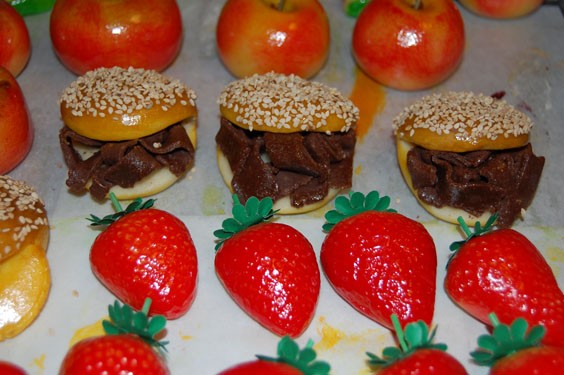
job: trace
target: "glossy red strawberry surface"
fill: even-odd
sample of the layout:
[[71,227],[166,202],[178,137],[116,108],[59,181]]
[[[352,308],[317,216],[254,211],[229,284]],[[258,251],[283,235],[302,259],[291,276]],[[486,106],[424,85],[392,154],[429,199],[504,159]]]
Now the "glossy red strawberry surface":
[[444,286],[447,293],[455,303],[471,315],[485,323],[489,324],[488,315],[494,312],[502,323],[509,323],[518,317],[522,317],[532,325],[543,325],[547,331],[543,343],[564,346],[564,296],[549,265],[535,246],[523,235],[512,229],[502,229],[472,238],[461,247],[453,257],[448,267]]
[[236,303],[253,318],[275,334],[296,337],[306,329],[314,315],[320,288],[320,275],[316,257],[311,244],[299,231],[285,224],[266,222],[249,227],[235,234],[221,245],[216,253],[215,266],[217,276]]
[[93,272],[103,284],[123,302],[137,309],[141,308],[146,297],[152,298],[151,314],[161,314],[170,319],[178,318],[188,310],[195,298],[198,270],[196,250],[189,231],[183,222],[171,214],[157,209],[145,209],[127,214],[107,227],[95,240],[91,248],[90,259]]
[[392,328],[389,318],[392,314],[396,314],[403,325],[409,322],[420,320],[430,324],[433,318],[435,298],[437,260],[434,241],[423,225],[400,214],[389,212],[367,211],[347,218],[337,223],[329,232],[322,245],[320,256],[322,267],[329,281],[339,295],[365,315],[387,327]]
[[376,372],[379,375],[402,375],[406,374],[437,375],[467,375],[467,372],[461,363],[451,355],[444,351],[436,349],[421,349],[414,352],[389,366],[383,368]]
[[304,373],[289,364],[258,360],[242,363],[220,372],[219,375],[266,375],[264,374],[273,375],[301,375]]
[[538,347],[526,349],[497,361],[490,370],[490,375],[529,375],[533,374],[546,375],[556,375],[564,373],[564,348],[560,347],[542,346]]
[[26,375],[26,372],[19,366],[13,363],[7,361],[1,360],[0,361],[0,374],[3,375]]
[[164,375],[170,373],[163,358],[149,345],[138,337],[129,334],[121,335],[101,336],[82,340],[73,346],[68,352],[62,362],[59,375],[121,375],[125,374],[140,375]]

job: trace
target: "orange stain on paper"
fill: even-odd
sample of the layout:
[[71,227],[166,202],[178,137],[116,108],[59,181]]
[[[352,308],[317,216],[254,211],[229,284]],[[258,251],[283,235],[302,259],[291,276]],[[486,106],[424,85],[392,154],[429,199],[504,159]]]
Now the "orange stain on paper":
[[69,343],[69,347],[71,347],[75,344],[83,339],[96,336],[100,336],[104,334],[104,330],[102,324],[103,320],[107,320],[109,318],[103,318],[89,325],[83,327],[75,331],[75,332]]
[[375,117],[384,109],[385,103],[385,91],[384,87],[372,79],[359,69],[355,69],[355,79],[354,84],[350,98],[359,109],[359,119],[356,130],[357,132],[357,136],[361,141],[366,134],[367,134],[374,122]]

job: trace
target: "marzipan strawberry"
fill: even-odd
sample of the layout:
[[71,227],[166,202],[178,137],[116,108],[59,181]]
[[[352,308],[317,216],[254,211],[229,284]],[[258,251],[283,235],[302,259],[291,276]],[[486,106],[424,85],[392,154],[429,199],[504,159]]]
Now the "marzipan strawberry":
[[378,375],[400,375],[405,374],[434,375],[466,375],[467,372],[462,364],[450,354],[446,352],[447,348],[446,344],[438,343],[433,343],[436,327],[429,333],[429,327],[422,321],[414,322],[407,324],[403,330],[395,314],[391,318],[400,347],[388,347],[383,350],[381,358],[371,353],[366,353],[369,357],[368,364],[375,370]]
[[141,307],[146,297],[151,298],[153,302],[152,313],[164,315],[167,319],[175,319],[186,313],[195,298],[198,270],[196,250],[188,229],[183,222],[171,214],[164,211],[152,208],[153,200],[142,203],[140,199],[133,201],[124,212],[115,198],[111,196],[112,201],[118,212],[101,219],[93,215],[90,219],[94,225],[107,225],[106,229],[97,236],[91,248],[90,255],[91,268],[98,279],[116,296],[123,302],[137,309]]
[[108,307],[110,320],[104,320],[103,325],[106,335],[83,339],[74,345],[67,353],[61,365],[59,375],[120,375],[124,374],[141,375],[165,375],[170,373],[163,353],[166,343],[158,340],[166,324],[165,316],[158,315],[148,318],[148,313],[151,302],[148,298],[144,304],[142,311],[135,311],[126,305],[122,306],[117,301]]
[[390,198],[386,196],[380,198],[378,192],[373,191],[365,196],[360,192],[351,193],[349,198],[340,195],[335,201],[335,210],[327,212],[325,217],[327,222],[322,228],[328,233],[322,245],[320,255],[322,267],[330,283],[338,294],[358,310],[375,321],[391,329],[390,316],[395,313],[402,324],[420,320],[430,324],[433,318],[435,298],[437,257],[433,240],[423,225],[389,209]]
[[522,318],[515,319],[510,325],[500,324],[495,314],[489,314],[493,327],[493,335],[483,335],[478,338],[479,348],[470,354],[477,364],[490,367],[489,375],[529,375],[533,374],[546,375],[555,375],[562,374],[564,367],[564,347],[545,346],[541,344],[546,329],[541,325],[534,326],[529,330],[529,326],[526,320]]
[[308,326],[314,314],[320,290],[320,275],[315,253],[310,242],[298,231],[287,224],[268,222],[274,215],[272,199],[268,198],[259,201],[256,197],[250,197],[244,207],[234,194],[233,217],[225,220],[222,225],[222,229],[213,232],[220,240],[216,247],[215,266],[216,274],[227,291],[239,306],[258,322],[277,335],[295,337],[300,335]]
[[483,228],[477,222],[473,233],[463,221],[459,220],[462,229],[467,236],[465,240],[453,243],[450,248],[454,252],[448,264],[444,285],[445,291],[458,306],[477,319],[487,324],[489,323],[488,315],[494,312],[502,323],[508,324],[518,317],[523,317],[531,325],[542,325],[548,330],[543,343],[558,346],[564,346],[564,296],[550,267],[538,249],[523,235],[512,229],[504,229],[492,230],[497,216],[493,215]]
[[276,358],[261,355],[257,355],[257,359],[235,365],[219,373],[218,375],[316,375],[329,375],[330,365],[324,361],[316,361],[317,354],[313,348],[313,342],[310,340],[304,349],[300,349],[296,342],[286,336],[279,341],[277,351],[278,357]]

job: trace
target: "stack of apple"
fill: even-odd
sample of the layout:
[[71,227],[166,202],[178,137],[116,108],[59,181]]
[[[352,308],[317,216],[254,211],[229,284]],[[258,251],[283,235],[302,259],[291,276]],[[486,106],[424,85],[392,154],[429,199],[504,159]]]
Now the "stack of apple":
[[3,0],[0,3],[0,149],[2,153],[0,160],[0,174],[4,174],[16,167],[26,156],[31,148],[33,133],[25,100],[20,87],[15,78],[23,71],[30,57],[30,40],[27,27],[21,15],[8,3]]

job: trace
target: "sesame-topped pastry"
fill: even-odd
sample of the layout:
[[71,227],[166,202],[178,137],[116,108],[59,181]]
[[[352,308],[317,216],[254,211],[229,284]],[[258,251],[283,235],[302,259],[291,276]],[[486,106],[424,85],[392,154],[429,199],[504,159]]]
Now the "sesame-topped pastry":
[[49,226],[46,209],[43,202],[33,188],[25,182],[13,179],[8,176],[0,176],[0,341],[16,336],[29,326],[41,311],[47,299],[51,283],[50,270],[46,252],[49,240]]
[[96,69],[79,77],[64,90],[59,100],[62,119],[65,125],[60,133],[60,144],[69,170],[67,184],[71,192],[79,194],[88,190],[95,199],[103,200],[112,192],[120,199],[130,199],[155,194],[167,188],[185,174],[194,164],[196,141],[196,123],[197,113],[195,92],[179,81],[171,79],[153,70],[114,67]]
[[455,224],[460,215],[468,225],[474,225],[477,220],[484,224],[493,212],[499,215],[497,225],[501,227],[510,227],[531,203],[540,180],[545,158],[534,156],[528,136],[534,124],[529,117],[506,102],[486,95],[467,92],[447,92],[424,97],[402,111],[392,122],[397,141],[398,162],[405,180],[421,205],[434,216]]
[[218,102],[221,114],[221,125],[216,137],[219,169],[226,183],[244,204],[251,195],[260,198],[271,197],[275,202],[274,208],[283,214],[303,213],[323,206],[342,190],[352,186],[352,169],[356,137],[355,130],[359,112],[352,102],[335,89],[318,82],[309,81],[294,75],[268,73],[263,75],[256,75],[233,82],[226,86],[220,95]]

